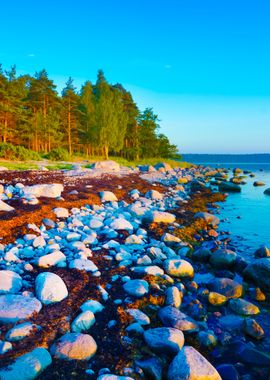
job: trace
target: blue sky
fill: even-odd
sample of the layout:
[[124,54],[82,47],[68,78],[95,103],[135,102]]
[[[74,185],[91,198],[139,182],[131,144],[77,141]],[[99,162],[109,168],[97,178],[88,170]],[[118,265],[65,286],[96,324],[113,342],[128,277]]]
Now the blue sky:
[[97,69],[102,68],[111,83],[119,82],[132,92],[140,109],[150,105],[160,117],[161,131],[167,134],[179,147],[182,152],[244,153],[249,152],[270,152],[270,2],[266,0],[101,0],[54,1],[15,0],[1,4],[0,45],[0,61],[6,69],[15,62],[19,73],[33,72],[45,68],[60,88],[71,74],[78,86],[87,79],[95,81]]

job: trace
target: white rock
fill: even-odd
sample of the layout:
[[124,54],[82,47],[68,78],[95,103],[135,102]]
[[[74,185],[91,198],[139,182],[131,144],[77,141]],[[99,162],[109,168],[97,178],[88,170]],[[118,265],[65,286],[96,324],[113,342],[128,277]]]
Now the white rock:
[[94,163],[93,168],[94,169],[104,170],[109,171],[115,171],[119,172],[120,170],[120,165],[116,162],[111,160],[107,160],[105,161],[99,161]]
[[67,218],[69,216],[69,212],[68,209],[61,207],[57,207],[59,208],[54,208],[53,211],[55,213],[56,217],[60,219],[61,218]]
[[123,230],[132,231],[133,229],[133,227],[131,223],[125,219],[120,217],[116,219],[110,224],[110,228],[114,229],[115,230]]
[[84,259],[73,259],[69,264],[69,268],[71,269],[84,270],[88,272],[94,272],[98,271],[98,269],[96,265],[90,260]]
[[117,201],[117,198],[113,192],[107,191],[104,191],[100,192],[101,203],[102,202],[112,202]]
[[66,256],[60,251],[55,251],[51,253],[43,256],[42,256],[38,259],[38,263],[37,263],[39,267],[46,268],[57,265],[58,264],[66,260]]
[[39,300],[33,297],[24,296],[20,295],[13,295],[10,294],[6,295],[0,295],[0,322],[5,324],[8,323],[15,323],[21,320],[27,319],[31,317],[34,313],[38,313],[41,310],[42,306]]
[[54,357],[58,359],[69,360],[89,360],[95,354],[97,349],[97,345],[95,341],[91,335],[78,333],[67,333],[60,338],[51,348],[51,352]]
[[4,341],[0,340],[0,355],[2,355],[11,350],[12,348],[12,344],[9,342]]
[[181,242],[181,239],[169,233],[165,233],[162,237],[162,238],[160,239],[166,243],[177,243]]
[[35,288],[37,297],[42,303],[46,305],[62,301],[64,299],[68,296],[68,291],[66,286],[63,280],[57,275],[53,273],[49,272],[44,272],[39,274],[36,278],[35,283]]
[[94,325],[95,321],[95,317],[93,313],[89,310],[86,310],[78,315],[74,321],[72,323],[71,328],[72,332],[81,333],[79,332],[84,332],[90,329],[90,327]]
[[162,223],[169,224],[174,223],[176,218],[175,215],[172,214],[167,212],[157,211],[147,211],[143,217],[143,222],[148,223]]
[[8,270],[1,270],[0,273],[0,294],[13,293],[18,293],[20,290],[22,286],[22,279],[20,275],[15,272]]
[[60,197],[62,192],[64,188],[62,184],[36,184],[38,185],[26,186],[23,188],[23,192],[24,196],[33,195],[38,198],[39,197],[56,198]]
[[216,369],[196,350],[190,346],[185,346],[175,357],[169,367],[167,375],[167,380],[198,380],[202,379],[207,380],[222,380]]
[[40,248],[46,246],[46,242],[44,238],[41,236],[39,236],[35,238],[32,244],[34,248],[35,247],[36,248]]
[[143,241],[141,237],[133,234],[129,236],[128,236],[125,241],[125,244],[143,244]]
[[17,358],[14,362],[7,367],[0,370],[0,376],[1,380],[33,380],[52,363],[52,359],[50,353],[44,348],[35,348],[34,350]]
[[164,261],[163,266],[164,264],[164,269],[168,275],[175,277],[183,278],[187,277],[192,278],[194,275],[194,271],[193,267],[188,261],[179,259],[169,259]]
[[149,266],[138,266],[133,268],[134,273],[137,273],[141,275],[146,275],[161,276],[164,274],[164,270],[159,267],[160,266],[151,265]]
[[101,220],[97,218],[92,218],[94,219],[91,219],[89,223],[89,227],[93,229],[98,229],[102,227],[103,226],[103,222]]
[[4,260],[8,262],[21,262],[21,261],[11,249],[10,251],[6,252],[4,256]]
[[17,341],[22,339],[27,336],[29,336],[34,329],[38,327],[37,326],[29,322],[25,322],[15,326],[10,330],[7,333],[5,337],[8,341]]
[[139,323],[141,325],[146,325],[150,324],[150,318],[144,313],[141,310],[137,309],[127,309],[126,312],[133,318],[135,322]]
[[159,192],[155,190],[149,190],[145,195],[146,198],[149,198],[155,200],[162,200],[163,198],[163,194],[162,194]]
[[179,308],[181,305],[182,299],[181,294],[179,290],[176,286],[171,286],[173,287],[169,287],[166,289],[165,298],[165,305],[172,306],[176,308]]
[[9,212],[14,210],[15,209],[1,200],[0,201],[0,211],[2,211]]
[[144,332],[144,337],[145,341],[152,351],[156,353],[163,354],[169,354],[176,355],[182,348],[184,344],[184,334],[179,330],[174,328],[166,327],[160,327],[156,328],[150,329]]
[[141,297],[148,293],[149,289],[149,287],[148,283],[144,280],[128,280],[123,286],[124,290],[130,295],[134,296],[135,297]]
[[82,304],[80,308],[82,311],[86,311],[88,310],[95,314],[95,313],[100,312],[104,309],[104,306],[99,302],[95,300],[88,300]]

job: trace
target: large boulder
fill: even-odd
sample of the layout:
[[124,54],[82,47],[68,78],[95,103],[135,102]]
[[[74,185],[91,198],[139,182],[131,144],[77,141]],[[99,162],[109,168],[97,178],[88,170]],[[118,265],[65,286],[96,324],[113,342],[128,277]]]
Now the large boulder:
[[36,197],[56,198],[60,197],[62,192],[63,192],[64,188],[62,184],[36,184],[38,185],[25,186],[23,189],[23,196],[26,197],[30,195],[32,195]]
[[176,219],[175,215],[172,214],[167,212],[157,211],[149,211],[144,214],[142,219],[144,223],[162,223],[169,224],[174,223]]
[[0,295],[0,322],[5,324],[18,322],[18,321],[31,318],[35,314],[33,313],[37,313],[41,310],[42,306],[39,300],[33,297],[29,297],[20,295],[15,295],[10,294],[6,295]]
[[171,276],[181,278],[193,278],[194,274],[194,270],[193,267],[188,261],[180,259],[168,259],[164,261],[163,266],[166,273]]
[[241,192],[241,187],[238,185],[231,182],[222,182],[217,186],[219,187],[219,191],[228,192]]
[[254,256],[257,258],[261,258],[270,257],[270,251],[268,247],[264,245],[261,246],[255,251]]
[[221,220],[216,216],[207,212],[199,212],[194,215],[195,219],[202,219],[213,226],[217,226]]
[[52,359],[50,353],[44,348],[35,348],[34,350],[19,357],[11,364],[7,367],[0,370],[0,380],[32,380],[38,377],[41,373],[43,371],[52,363]]
[[197,350],[190,346],[185,346],[177,355],[170,364],[169,369],[167,375],[167,380],[222,380],[219,374],[215,368],[209,363],[207,359],[202,356]]
[[144,339],[145,341],[152,351],[158,354],[163,354],[176,355],[182,348],[184,344],[184,337],[183,332],[179,330],[174,328],[166,327],[160,327],[156,328],[150,329],[144,332]]
[[37,263],[39,267],[46,268],[54,266],[59,264],[60,263],[65,262],[66,258],[66,256],[60,251],[55,251],[51,253],[40,257],[39,258]]
[[270,258],[262,258],[254,261],[247,266],[243,273],[244,277],[254,281],[258,286],[267,290],[269,290],[270,284]]
[[0,273],[0,294],[14,293],[18,293],[20,290],[22,286],[22,279],[20,275],[15,272],[8,270],[1,270]]
[[210,260],[211,265],[216,268],[228,268],[232,266],[235,262],[237,258],[237,254],[235,252],[228,249],[219,249],[211,253]]
[[119,172],[120,170],[120,165],[116,162],[111,160],[107,160],[105,161],[99,161],[94,163],[93,165],[93,169],[95,169],[107,171],[112,171]]
[[95,355],[97,349],[97,345],[95,341],[91,335],[78,333],[67,333],[58,340],[54,344],[51,348],[51,353],[54,357],[58,359],[69,360],[88,360]]
[[142,297],[147,294],[149,290],[149,286],[147,282],[144,280],[140,280],[134,279],[136,280],[130,280],[125,283],[123,287],[126,293],[127,293],[132,296],[137,297]]
[[36,278],[35,283],[35,288],[38,299],[45,305],[60,302],[68,296],[68,291],[66,286],[63,280],[57,275],[53,273],[49,272],[44,272],[39,274]]
[[240,298],[236,299],[231,299],[229,303],[230,308],[236,313],[242,315],[255,315],[261,312],[260,311],[260,310],[256,305],[252,304],[252,303]]
[[243,293],[243,289],[242,285],[231,279],[227,278],[217,278],[215,279],[209,283],[209,287],[212,291],[220,294],[228,298],[239,298],[241,297]]
[[158,313],[158,315],[164,326],[168,327],[172,327],[188,333],[195,332],[199,330],[199,327],[197,323],[191,318],[174,307],[168,306],[161,308]]

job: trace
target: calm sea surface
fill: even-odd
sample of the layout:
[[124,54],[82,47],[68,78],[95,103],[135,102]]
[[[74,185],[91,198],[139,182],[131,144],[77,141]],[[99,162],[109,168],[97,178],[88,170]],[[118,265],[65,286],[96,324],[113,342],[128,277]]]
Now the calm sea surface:
[[[216,165],[208,163],[210,167],[223,167],[228,169],[232,169],[236,167],[246,170],[251,170],[255,175],[254,179],[248,176],[245,180],[247,184],[241,186],[243,192],[239,193],[230,193],[225,203],[220,204],[220,217],[224,220],[219,227],[223,230],[230,231],[232,238],[241,242],[241,250],[249,256],[261,245],[264,244],[270,248],[270,195],[264,195],[264,190],[270,187],[270,163],[237,163],[220,163]],[[256,180],[263,181],[266,185],[262,187],[254,187],[252,183]],[[234,174],[230,171],[230,177]],[[208,165],[206,162],[200,164]]]

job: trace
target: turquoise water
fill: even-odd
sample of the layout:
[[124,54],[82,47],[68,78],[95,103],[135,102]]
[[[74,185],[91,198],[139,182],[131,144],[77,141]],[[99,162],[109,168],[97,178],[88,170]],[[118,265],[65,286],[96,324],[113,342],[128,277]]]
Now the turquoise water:
[[[220,163],[217,167],[233,168],[238,167],[244,170],[251,170],[255,175],[255,179],[248,176],[245,180],[247,184],[241,186],[243,192],[239,193],[230,193],[225,203],[220,204],[220,218],[226,220],[221,222],[220,229],[230,231],[232,239],[234,239],[238,242],[239,248],[244,254],[251,255],[260,245],[264,244],[270,247],[270,196],[264,194],[264,190],[270,187],[270,164],[260,163],[241,163]],[[256,180],[264,182],[267,186],[259,187],[254,187],[252,183]],[[232,176],[231,170],[229,175]],[[213,163],[210,165],[213,167]]]

